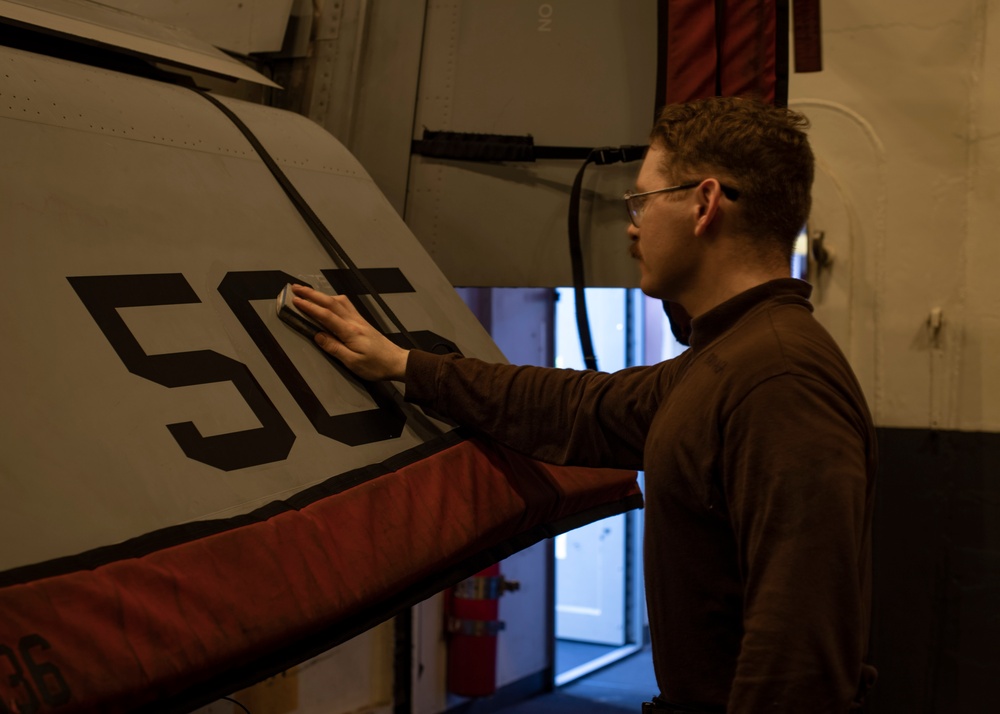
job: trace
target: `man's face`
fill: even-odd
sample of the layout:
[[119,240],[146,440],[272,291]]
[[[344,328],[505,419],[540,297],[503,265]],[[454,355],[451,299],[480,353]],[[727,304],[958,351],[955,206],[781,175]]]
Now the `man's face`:
[[[667,193],[656,194],[646,197],[639,228],[629,223],[628,234],[631,240],[630,253],[638,262],[640,273],[640,287],[645,294],[658,299],[675,300],[682,294],[695,275],[699,255],[697,240],[693,231],[697,212],[692,191],[681,191],[673,194]],[[639,193],[665,188],[672,184],[663,174],[661,170],[668,152],[654,142],[647,153],[636,181],[635,192]]]

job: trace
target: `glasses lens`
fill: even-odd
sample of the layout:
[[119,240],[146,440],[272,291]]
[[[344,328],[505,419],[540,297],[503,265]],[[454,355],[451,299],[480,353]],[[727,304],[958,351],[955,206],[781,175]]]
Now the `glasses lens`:
[[626,208],[630,220],[634,226],[638,228],[640,222],[644,197],[638,196],[634,196],[630,194],[626,194]]

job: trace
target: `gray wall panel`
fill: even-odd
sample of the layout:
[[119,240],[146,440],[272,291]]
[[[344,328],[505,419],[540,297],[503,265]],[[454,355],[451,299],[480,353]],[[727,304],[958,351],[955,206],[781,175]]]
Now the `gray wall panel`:
[[[533,136],[537,145],[600,146],[645,143],[653,116],[656,67],[655,2],[555,3],[457,0],[435,4],[428,9],[414,137],[419,138],[424,129]],[[408,223],[454,285],[550,286],[571,284],[566,228],[570,188],[581,161],[547,161],[534,164],[484,165],[416,158],[412,165],[406,215]],[[585,186],[589,200],[584,203],[583,238],[589,284],[595,285],[635,285],[636,273],[625,251],[625,220],[619,197],[632,184],[639,165],[589,168]]]

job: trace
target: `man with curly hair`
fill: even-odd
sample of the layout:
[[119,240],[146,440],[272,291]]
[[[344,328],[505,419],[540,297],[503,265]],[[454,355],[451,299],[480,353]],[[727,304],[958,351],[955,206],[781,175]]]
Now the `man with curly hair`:
[[810,209],[814,162],[801,114],[747,99],[716,98],[665,107],[658,119],[633,192],[626,193],[629,247],[646,294],[680,306],[691,316],[690,348],[676,359],[613,373],[488,364],[478,360],[400,349],[363,321],[347,300],[296,286],[296,305],[328,329],[316,338],[321,347],[364,378],[404,381],[407,399],[485,433],[517,450],[552,463],[644,469],[646,481],[645,580],[654,665],[660,693],[643,710],[672,712],[842,714],[856,707],[876,673],[865,661],[870,623],[871,524],[876,463],[875,433],[862,391],[843,353],[812,315],[809,284],[790,278],[790,255]]

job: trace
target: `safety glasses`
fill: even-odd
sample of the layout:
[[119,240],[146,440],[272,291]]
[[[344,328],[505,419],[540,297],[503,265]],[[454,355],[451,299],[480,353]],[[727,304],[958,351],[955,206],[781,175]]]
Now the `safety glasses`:
[[[647,200],[652,194],[667,193],[690,189],[699,186],[704,179],[678,185],[640,193],[632,193],[628,191],[623,196],[630,221],[635,227],[639,227]],[[732,201],[738,200],[740,194],[739,190],[720,183],[720,187],[724,195]]]

